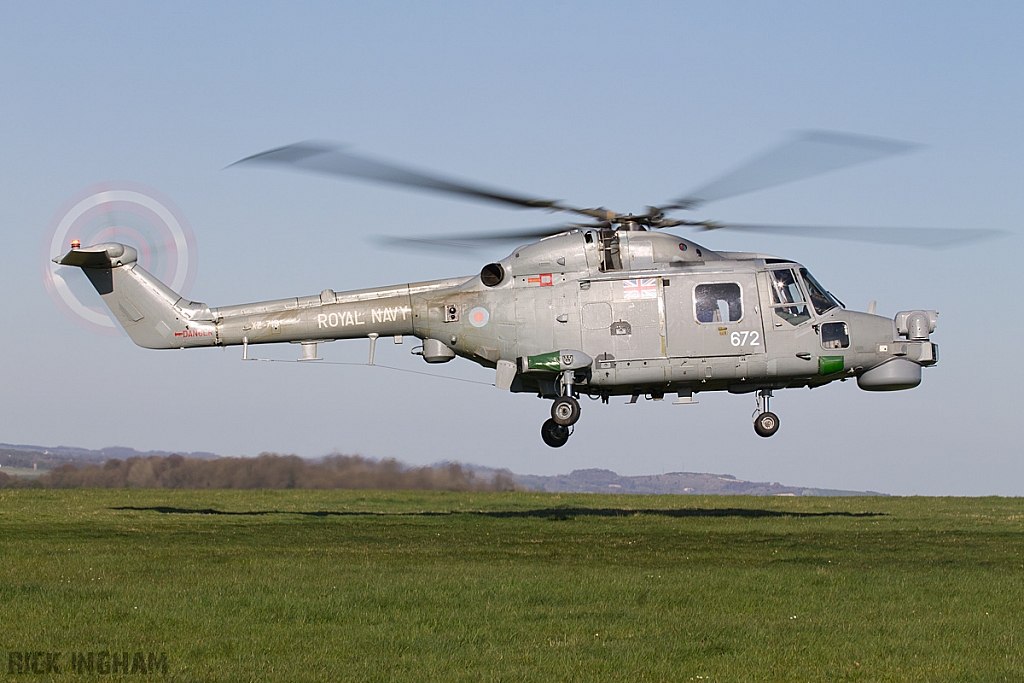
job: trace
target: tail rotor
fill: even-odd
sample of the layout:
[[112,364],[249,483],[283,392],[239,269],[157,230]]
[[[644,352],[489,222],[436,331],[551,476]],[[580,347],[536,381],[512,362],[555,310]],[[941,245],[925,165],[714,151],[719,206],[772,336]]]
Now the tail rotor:
[[104,336],[120,336],[122,331],[107,309],[98,302],[89,282],[75,272],[60,268],[52,259],[65,253],[74,240],[84,247],[95,244],[114,242],[126,244],[138,251],[138,263],[174,290],[187,297],[195,280],[198,262],[196,238],[185,216],[174,203],[155,189],[137,183],[105,182],[86,188],[68,200],[55,214],[49,225],[42,244],[41,261],[43,283],[55,304],[67,318],[80,327]]

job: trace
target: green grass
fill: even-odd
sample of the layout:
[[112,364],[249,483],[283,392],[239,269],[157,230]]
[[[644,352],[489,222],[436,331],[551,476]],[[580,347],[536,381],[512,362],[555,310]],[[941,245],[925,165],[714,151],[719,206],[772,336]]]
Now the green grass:
[[[0,491],[0,674],[10,651],[167,651],[171,680],[532,681],[1023,681],[1024,673],[1024,499],[650,497],[602,495],[268,491],[121,490]],[[63,681],[97,678],[65,674]]]

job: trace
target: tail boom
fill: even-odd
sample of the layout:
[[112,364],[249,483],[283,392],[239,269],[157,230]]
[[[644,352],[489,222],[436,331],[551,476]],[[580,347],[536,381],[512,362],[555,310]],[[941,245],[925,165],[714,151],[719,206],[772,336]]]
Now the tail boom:
[[135,343],[145,348],[162,349],[288,342],[297,343],[374,336],[415,335],[415,315],[413,310],[415,295],[457,284],[452,280],[335,294],[329,289],[318,296],[300,297],[223,307],[212,310],[204,304],[185,299],[138,265],[136,249],[116,243],[104,243],[85,248],[76,248],[54,261],[60,264],[80,267],[92,283],[113,315]]

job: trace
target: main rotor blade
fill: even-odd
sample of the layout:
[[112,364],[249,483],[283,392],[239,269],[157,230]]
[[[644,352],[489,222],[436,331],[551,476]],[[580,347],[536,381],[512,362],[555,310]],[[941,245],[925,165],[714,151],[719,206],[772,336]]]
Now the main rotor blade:
[[794,226],[786,225],[739,224],[711,222],[701,227],[702,230],[716,230],[720,229],[753,233],[764,233],[800,237],[832,239],[883,244],[915,246],[938,249],[990,239],[1006,234],[1000,230],[980,229],[881,227]]
[[533,240],[555,235],[582,226],[570,225],[552,225],[490,233],[468,233],[428,236],[415,238],[395,236],[380,237],[376,240],[383,246],[411,249],[422,247],[441,249],[451,248],[462,249],[477,249],[505,243],[518,243],[524,240]]
[[825,131],[805,131],[796,135],[793,139],[759,156],[672,203],[667,209],[690,209],[706,203],[808,178],[843,168],[906,152],[921,147],[914,143],[875,137]]
[[415,188],[428,191],[459,195],[485,201],[497,202],[522,208],[536,208],[593,215],[586,209],[578,209],[563,205],[554,200],[529,197],[446,178],[432,173],[404,168],[397,165],[351,154],[336,146],[317,142],[301,142],[253,155],[230,165],[232,166],[256,163],[281,165],[308,171]]

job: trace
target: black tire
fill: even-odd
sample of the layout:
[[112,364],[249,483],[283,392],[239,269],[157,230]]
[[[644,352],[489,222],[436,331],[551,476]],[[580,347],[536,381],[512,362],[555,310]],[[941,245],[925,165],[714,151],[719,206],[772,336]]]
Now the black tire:
[[569,427],[559,424],[552,419],[548,419],[543,424],[541,430],[541,435],[545,444],[553,448],[558,448],[565,445],[568,440],[571,433]]
[[555,400],[552,405],[551,412],[552,420],[558,424],[567,427],[573,425],[579,420],[581,411],[580,404],[574,397],[564,396]]
[[757,416],[754,422],[754,427],[755,431],[759,436],[767,438],[771,436],[777,432],[780,424],[778,416],[771,412],[763,412]]

